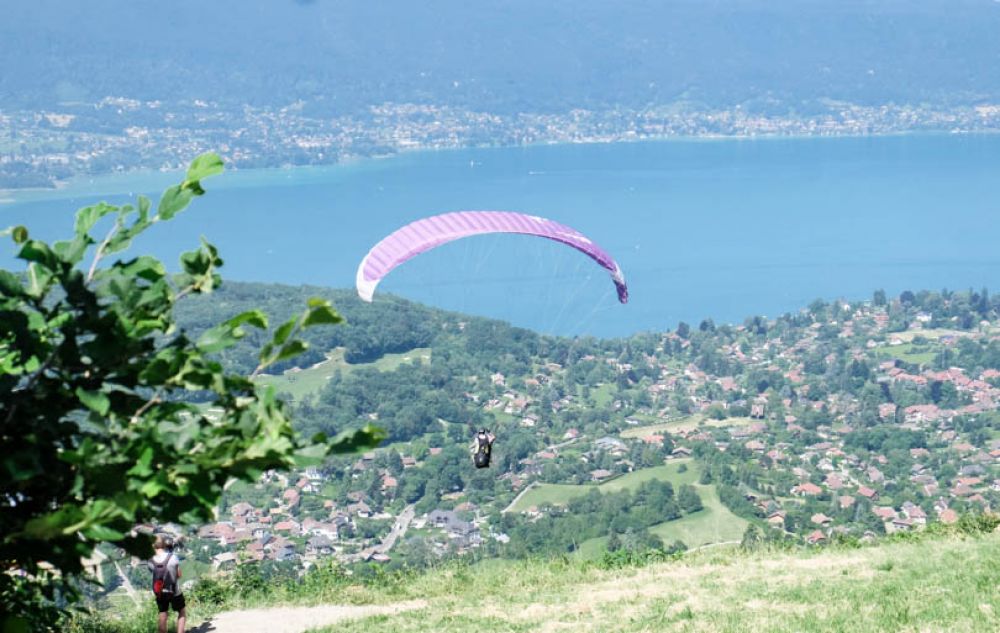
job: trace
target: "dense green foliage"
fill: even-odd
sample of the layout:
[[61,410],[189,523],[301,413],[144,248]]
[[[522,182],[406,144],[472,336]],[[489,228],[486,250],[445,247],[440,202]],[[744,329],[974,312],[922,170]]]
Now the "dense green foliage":
[[[222,171],[222,161],[212,153],[194,159],[183,182],[165,191],[154,213],[150,201],[141,196],[136,207],[100,204],[79,210],[72,239],[49,244],[33,238],[23,226],[9,230],[27,267],[22,275],[0,269],[0,460],[0,600],[4,605],[3,631],[47,630],[57,626],[61,606],[77,596],[75,580],[85,573],[85,561],[100,543],[108,543],[137,556],[150,554],[150,538],[132,529],[143,522],[207,521],[230,478],[255,480],[261,472],[377,444],[380,431],[369,427],[331,441],[321,436],[304,441],[293,430],[286,407],[270,389],[259,389],[247,375],[228,372],[215,356],[245,336],[247,328],[268,329],[268,319],[260,310],[247,310],[195,335],[177,326],[172,308],[185,296],[209,293],[220,284],[218,251],[208,242],[180,257],[182,273],[172,277],[160,261],[146,256],[109,261],[110,257],[127,249],[134,238],[183,211],[194,198],[205,193],[200,181]],[[262,345],[253,374],[302,353],[309,346],[297,336],[305,329],[342,321],[326,300],[313,299],[305,311],[284,321]],[[211,414],[191,402],[193,392],[213,408]],[[91,232],[106,225],[106,237],[96,239]]]

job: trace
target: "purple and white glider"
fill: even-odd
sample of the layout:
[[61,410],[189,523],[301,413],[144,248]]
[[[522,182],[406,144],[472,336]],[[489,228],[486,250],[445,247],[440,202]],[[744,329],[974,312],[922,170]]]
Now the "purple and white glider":
[[609,272],[616,287],[618,298],[622,304],[628,301],[628,290],[621,268],[609,254],[588,238],[574,229],[541,217],[506,211],[458,211],[421,219],[404,226],[383,239],[371,249],[361,262],[357,271],[356,284],[359,297],[371,303],[376,286],[389,272],[402,263],[419,254],[446,243],[469,236],[492,233],[515,233],[542,237],[568,245],[586,254]]

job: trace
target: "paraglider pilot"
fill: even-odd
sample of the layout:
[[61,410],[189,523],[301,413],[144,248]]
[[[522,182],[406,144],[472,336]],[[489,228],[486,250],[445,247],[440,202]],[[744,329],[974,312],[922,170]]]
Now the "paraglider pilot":
[[491,459],[492,445],[496,438],[488,429],[480,429],[476,435],[470,448],[474,464],[476,468],[489,468]]

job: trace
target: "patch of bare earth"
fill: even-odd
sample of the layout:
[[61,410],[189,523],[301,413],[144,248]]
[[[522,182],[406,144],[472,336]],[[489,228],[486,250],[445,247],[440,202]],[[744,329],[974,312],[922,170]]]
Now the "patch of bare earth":
[[351,606],[331,605],[309,607],[280,607],[227,612],[219,614],[193,631],[201,633],[301,633],[314,628],[331,625],[347,620],[358,619],[378,615],[393,615],[406,611],[423,608],[427,605],[423,599],[389,605]]

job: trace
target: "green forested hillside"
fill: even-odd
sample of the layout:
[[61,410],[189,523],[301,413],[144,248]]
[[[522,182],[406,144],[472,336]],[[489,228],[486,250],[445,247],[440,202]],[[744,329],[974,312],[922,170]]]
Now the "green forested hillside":
[[[488,555],[515,556],[576,552],[598,556],[609,543],[670,547],[678,540],[688,547],[737,540],[751,523],[772,539],[825,540],[911,530],[995,506],[1000,494],[997,464],[1000,441],[994,402],[1000,401],[1000,344],[996,322],[1000,299],[986,292],[905,292],[895,300],[878,291],[871,302],[814,302],[806,309],[771,320],[753,316],[740,325],[680,324],[675,331],[604,340],[547,337],[497,321],[444,312],[385,295],[373,304],[360,302],[351,291],[230,282],[212,297],[182,302],[181,320],[194,336],[212,321],[260,305],[277,323],[310,296],[328,297],[343,312],[348,324],[309,333],[311,349],[296,362],[260,378],[295,403],[295,422],[302,432],[335,432],[373,422],[386,429],[390,443],[369,460],[333,459],[323,466],[322,483],[294,517],[324,519],[323,504],[332,501],[339,509],[362,499],[373,511],[395,516],[411,503],[419,514],[462,507],[464,521],[476,519],[484,540],[473,548]],[[453,543],[416,529],[393,550],[392,566],[426,560],[429,545],[442,557],[454,554]],[[469,469],[466,446],[474,430],[486,425],[499,433],[492,470]],[[254,365],[252,334],[222,360],[249,374]],[[671,483],[645,511],[615,513],[614,507],[646,506],[650,491],[637,484],[646,480]],[[700,505],[684,508],[682,484],[696,483],[685,492]],[[589,491],[601,491],[607,499],[584,499]],[[691,457],[690,469],[680,477],[679,466]],[[233,494],[226,507],[246,499]],[[252,499],[264,510],[265,495]]]
[[[1000,301],[986,292],[906,293],[892,300],[877,292],[872,302],[815,302],[799,313],[723,326],[711,322],[617,340],[561,339],[537,335],[499,322],[445,313],[390,297],[364,305],[346,291],[231,283],[208,300],[185,302],[181,323],[194,335],[208,323],[259,305],[277,322],[310,296],[330,297],[349,322],[316,335],[304,364],[264,378],[293,402],[295,423],[303,432],[340,430],[373,421],[388,430],[389,444],[366,455],[330,459],[318,469],[262,477],[258,484],[234,486],[226,493],[215,525],[186,529],[188,564],[220,566],[190,588],[194,615],[285,603],[405,605],[408,611],[343,624],[348,631],[466,630],[745,631],[997,630],[998,537],[959,537],[1000,500],[1000,428],[994,402],[1000,401]],[[499,434],[491,470],[472,469],[466,447],[473,428],[487,425]],[[112,614],[121,608],[121,581],[109,567],[112,580],[96,602]],[[222,360],[248,373],[254,359],[245,341]],[[253,539],[265,518],[281,536]],[[149,581],[138,566],[126,572],[135,585]],[[733,540],[754,553],[733,553]],[[95,630],[112,632],[106,616]],[[898,349],[919,346],[920,358]],[[637,570],[635,563],[665,561]]]

